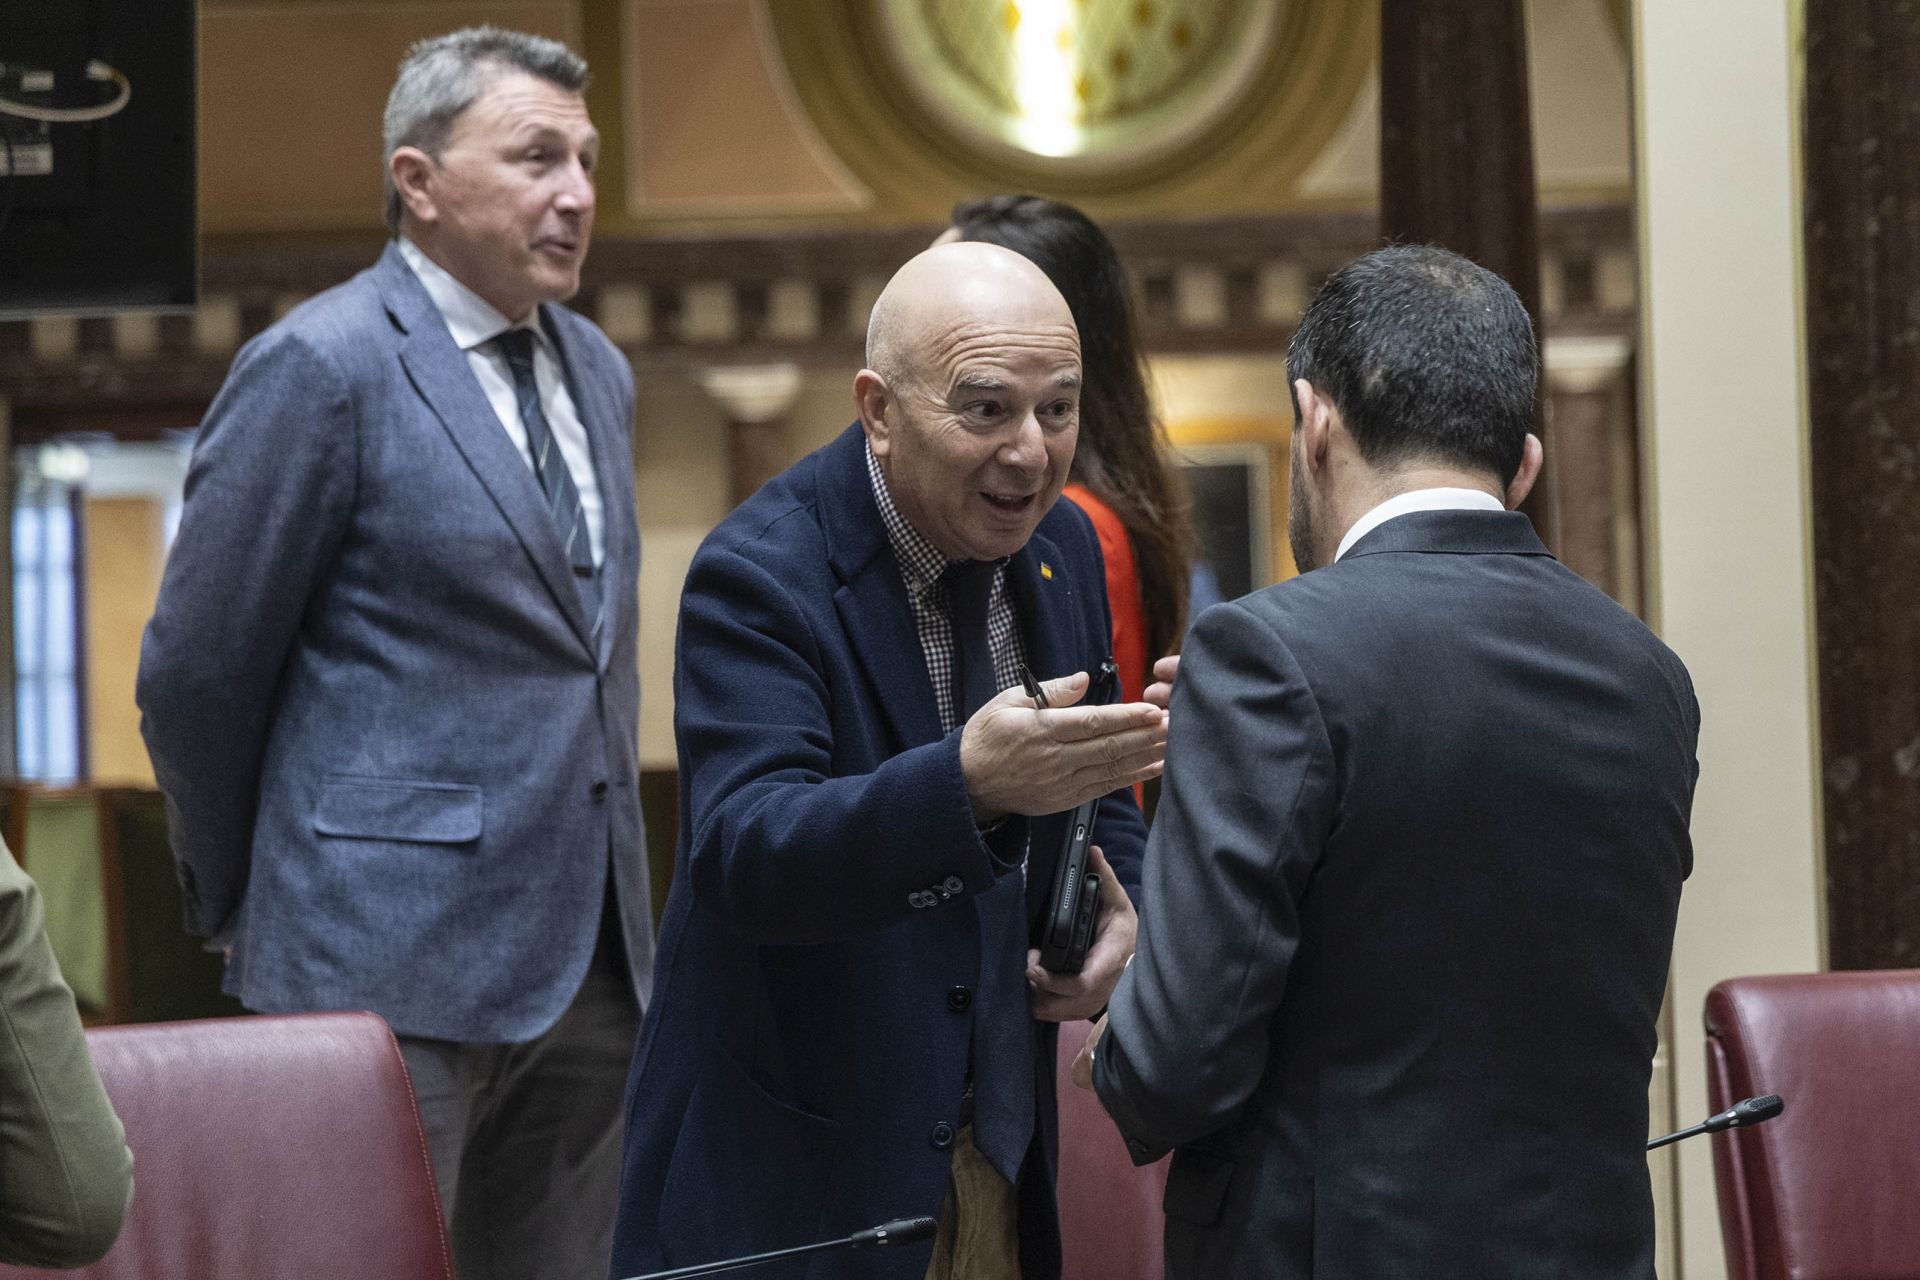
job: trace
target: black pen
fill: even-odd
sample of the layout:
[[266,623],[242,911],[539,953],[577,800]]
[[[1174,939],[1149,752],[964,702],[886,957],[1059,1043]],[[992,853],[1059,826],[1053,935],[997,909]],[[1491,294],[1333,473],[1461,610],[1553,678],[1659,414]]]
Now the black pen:
[[1048,709],[1049,705],[1043,689],[1028,666],[1023,662],[1020,666],[1020,674],[1025,690],[1029,697],[1033,699],[1036,709]]

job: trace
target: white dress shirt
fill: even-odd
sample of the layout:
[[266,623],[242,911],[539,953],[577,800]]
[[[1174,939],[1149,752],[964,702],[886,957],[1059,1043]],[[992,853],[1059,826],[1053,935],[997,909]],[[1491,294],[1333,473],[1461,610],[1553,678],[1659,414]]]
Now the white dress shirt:
[[538,309],[517,327],[403,236],[398,238],[399,251],[441,313],[457,346],[461,348],[481,388],[514,445],[532,470],[534,465],[511,374],[504,354],[491,340],[514,327],[527,328],[535,334],[534,357],[535,382],[548,426],[575,483],[589,535],[594,565],[600,566],[604,555],[603,508],[586,431],[577,412],[556,354],[538,323]]
[[1359,540],[1374,529],[1392,519],[1417,512],[1441,510],[1475,510],[1500,511],[1505,509],[1503,502],[1484,491],[1452,487],[1438,487],[1408,491],[1394,496],[1370,509],[1357,520],[1340,542],[1334,558],[1336,562]]

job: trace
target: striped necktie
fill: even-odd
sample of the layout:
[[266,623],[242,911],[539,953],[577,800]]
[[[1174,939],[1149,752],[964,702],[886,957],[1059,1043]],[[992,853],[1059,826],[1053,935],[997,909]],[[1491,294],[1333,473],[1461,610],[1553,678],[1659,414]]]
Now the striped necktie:
[[494,340],[506,358],[513,380],[518,410],[524,427],[535,473],[581,598],[597,634],[600,623],[600,591],[593,564],[591,544],[582,502],[568,465],[553,436],[542,407],[534,371],[534,332],[518,327],[501,334]]

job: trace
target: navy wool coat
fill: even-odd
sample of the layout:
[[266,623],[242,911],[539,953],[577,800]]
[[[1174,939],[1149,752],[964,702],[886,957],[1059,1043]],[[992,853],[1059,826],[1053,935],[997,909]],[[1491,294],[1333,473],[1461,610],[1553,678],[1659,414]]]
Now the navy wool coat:
[[[1023,1187],[1022,1236],[1032,1275],[1058,1270],[1057,1221],[1050,1192],[1055,1155],[1054,1029],[1032,1020],[1023,977],[1026,929],[1048,887],[1064,819],[1012,819],[984,837],[972,819],[959,763],[959,731],[943,734],[904,584],[874,501],[858,424],[766,486],[711,533],[694,559],[682,601],[676,671],[676,723],[683,798],[675,883],[665,908],[655,994],[635,1057],[613,1273],[618,1276],[837,1237],[891,1218],[940,1212],[951,1156],[940,1140],[958,1120],[972,1036],[992,1020],[1030,1047],[1046,1168]],[[1090,669],[1109,654],[1109,624],[1098,541],[1084,514],[1058,502],[1008,569],[1031,666],[1044,679]],[[925,1272],[931,1245],[814,1255],[766,1275],[918,1278]],[[1137,891],[1145,830],[1128,789],[1103,798],[1094,835],[1131,894]],[[982,953],[983,929],[1003,943]]]

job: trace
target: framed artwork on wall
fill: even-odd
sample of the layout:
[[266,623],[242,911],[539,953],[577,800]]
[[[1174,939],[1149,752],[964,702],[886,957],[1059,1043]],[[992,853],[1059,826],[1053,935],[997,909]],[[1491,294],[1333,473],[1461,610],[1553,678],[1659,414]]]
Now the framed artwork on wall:
[[1191,494],[1197,556],[1191,612],[1292,577],[1297,573],[1286,537],[1290,421],[1264,416],[1174,416],[1166,420],[1169,438]]
[[1272,446],[1258,441],[1188,446],[1177,450],[1191,495],[1198,554],[1199,596],[1205,597],[1206,575],[1210,573],[1219,599],[1232,599],[1275,581],[1273,562],[1272,487]]

